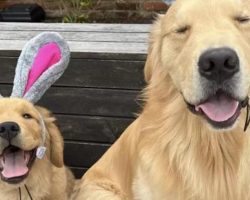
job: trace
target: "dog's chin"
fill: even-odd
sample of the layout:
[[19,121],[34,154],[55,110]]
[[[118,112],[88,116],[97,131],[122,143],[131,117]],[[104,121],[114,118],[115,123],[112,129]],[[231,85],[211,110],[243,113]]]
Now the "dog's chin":
[[3,152],[0,156],[0,176],[2,181],[7,183],[10,184],[19,184],[23,182],[27,178],[32,167],[35,161],[36,153],[36,148],[29,151],[25,151],[15,146],[9,145],[9,146],[5,148]]
[[238,99],[222,91],[219,91],[215,94],[210,96],[204,100],[199,102],[198,104],[193,104],[186,102],[190,111],[195,114],[200,116],[203,117],[210,126],[212,128],[216,130],[230,130],[234,128],[237,123],[239,117],[241,113],[241,109],[245,107],[246,106],[248,102],[248,97],[243,100]]

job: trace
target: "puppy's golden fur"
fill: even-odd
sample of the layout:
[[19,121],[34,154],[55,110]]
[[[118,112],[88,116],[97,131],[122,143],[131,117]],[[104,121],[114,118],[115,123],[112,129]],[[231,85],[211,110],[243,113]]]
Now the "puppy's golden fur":
[[[63,157],[63,140],[60,132],[54,123],[55,119],[51,115],[49,111],[43,108],[35,106],[27,101],[22,99],[10,98],[2,98],[0,101],[0,124],[6,122],[16,122],[20,127],[20,131],[17,136],[10,141],[6,141],[4,138],[0,138],[0,151],[2,155],[4,149],[10,144],[16,146],[23,150],[28,151],[38,147],[42,142],[42,131],[40,117],[42,116],[47,130],[46,137],[46,143],[47,151],[45,157],[41,160],[36,158],[33,165],[29,170],[28,176],[22,181],[15,184],[11,184],[0,179],[0,200],[20,200],[19,191],[19,187],[21,190],[22,200],[26,200],[30,199],[24,185],[26,185],[34,200],[65,200],[69,198],[74,182],[73,176],[69,170],[64,166]],[[30,116],[31,118],[24,117],[25,114]]]
[[144,93],[146,101],[143,111],[136,121],[126,130],[118,140],[106,153],[86,174],[75,190],[75,200],[222,200],[250,200],[250,141],[249,130],[244,134],[243,129],[246,112],[242,109],[238,120],[232,128],[218,130],[212,127],[201,116],[192,114],[188,109],[184,100],[195,103],[206,88],[200,88],[197,60],[202,53],[209,48],[230,47],[236,51],[240,60],[240,73],[237,83],[237,89],[238,96],[244,97],[248,95],[250,83],[250,24],[249,20],[250,12],[250,0],[179,0],[171,7],[166,15],[160,16],[154,25],[151,35],[149,53],[145,68],[145,75],[148,85]]

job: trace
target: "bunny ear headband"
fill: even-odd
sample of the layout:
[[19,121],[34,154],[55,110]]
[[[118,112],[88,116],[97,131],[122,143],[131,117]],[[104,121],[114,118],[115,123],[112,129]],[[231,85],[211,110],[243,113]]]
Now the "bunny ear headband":
[[[44,32],[35,37],[28,42],[24,47],[18,60],[12,93],[10,97],[22,98],[27,100],[35,104],[43,95],[46,91],[63,73],[67,67],[69,62],[70,56],[70,52],[69,47],[62,37],[58,33],[50,32]],[[41,145],[37,148],[36,156],[40,159],[42,159],[45,153],[46,149],[45,145],[46,135],[47,132],[43,118],[40,113],[40,123],[42,130],[42,141]]]
[[58,33],[50,32],[44,32],[35,37],[28,42],[24,47],[18,60],[14,82],[13,90],[11,96],[12,97],[23,98],[35,104],[43,95],[46,91],[63,73],[67,67],[69,62],[70,55],[70,51],[68,45],[64,40]]

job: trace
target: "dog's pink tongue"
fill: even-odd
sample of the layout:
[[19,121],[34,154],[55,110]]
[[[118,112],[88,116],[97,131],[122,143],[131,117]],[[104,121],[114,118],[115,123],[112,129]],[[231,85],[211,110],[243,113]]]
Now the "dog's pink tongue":
[[212,98],[203,104],[200,105],[196,107],[197,112],[200,108],[208,118],[216,122],[222,122],[226,121],[232,117],[236,113],[239,103],[239,102],[227,96],[222,94]]
[[25,175],[28,171],[28,169],[27,164],[25,160],[24,151],[18,151],[16,152],[6,152],[2,161],[2,165],[3,169],[2,174],[5,178],[10,178],[19,177]]

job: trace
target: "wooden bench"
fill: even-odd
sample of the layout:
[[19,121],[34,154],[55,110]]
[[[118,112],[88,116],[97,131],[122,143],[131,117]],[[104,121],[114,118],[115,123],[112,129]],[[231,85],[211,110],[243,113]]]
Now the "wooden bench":
[[39,33],[43,31],[56,31],[61,33],[69,43],[72,52],[70,66],[64,75],[46,94],[39,103],[53,111],[56,116],[65,140],[65,161],[67,165],[71,167],[77,177],[81,177],[84,172],[102,156],[102,155],[119,136],[128,125],[134,120],[135,116],[140,110],[138,96],[144,85],[143,69],[145,61],[147,49],[148,33],[150,29],[150,25],[90,24],[54,24],[0,23],[0,93],[4,95],[10,95],[15,68],[20,51],[27,40]]

